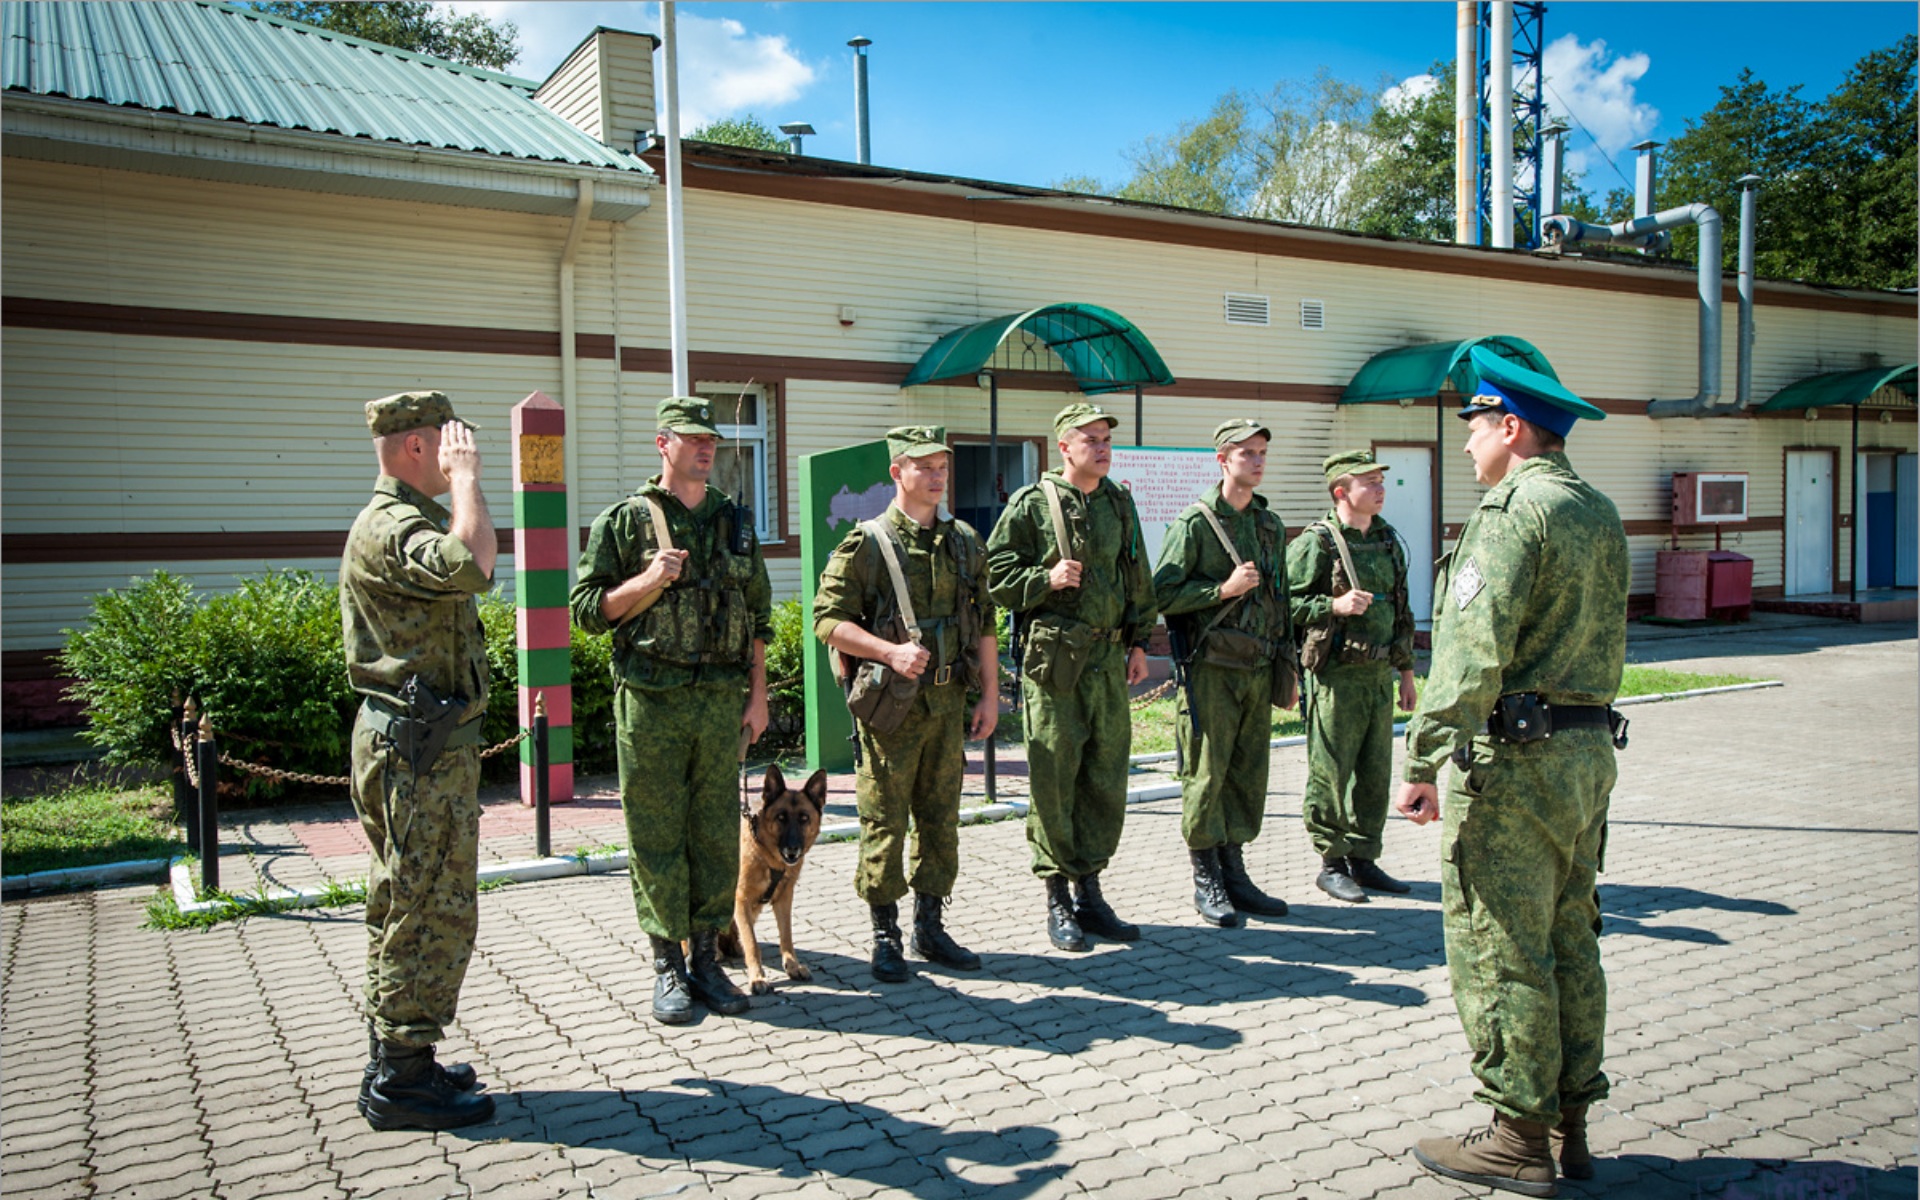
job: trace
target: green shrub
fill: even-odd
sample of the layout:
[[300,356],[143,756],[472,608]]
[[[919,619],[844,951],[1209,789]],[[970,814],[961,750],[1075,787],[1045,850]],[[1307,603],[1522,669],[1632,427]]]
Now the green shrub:
[[170,752],[169,722],[171,704],[192,690],[196,669],[192,625],[197,602],[190,581],[160,570],[149,579],[135,579],[127,590],[109,590],[94,596],[92,616],[82,630],[63,630],[67,640],[60,656],[62,673],[78,681],[66,694],[86,706],[89,725],[84,737],[104,749],[107,761],[114,764],[164,762]]

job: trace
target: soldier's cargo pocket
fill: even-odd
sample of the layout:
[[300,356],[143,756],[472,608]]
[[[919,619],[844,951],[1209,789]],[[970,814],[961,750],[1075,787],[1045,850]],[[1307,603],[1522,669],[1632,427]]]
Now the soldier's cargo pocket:
[[1070,692],[1076,687],[1088,661],[1091,643],[1087,638],[1075,636],[1078,631],[1054,623],[1035,622],[1029,632],[1022,666],[1024,673],[1043,689],[1057,694]]

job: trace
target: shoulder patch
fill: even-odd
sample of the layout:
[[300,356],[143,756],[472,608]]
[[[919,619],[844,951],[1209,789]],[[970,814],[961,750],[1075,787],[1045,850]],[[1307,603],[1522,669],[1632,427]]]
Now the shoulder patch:
[[1470,556],[1461,567],[1452,584],[1452,591],[1457,607],[1463,611],[1484,588],[1485,580],[1474,558]]

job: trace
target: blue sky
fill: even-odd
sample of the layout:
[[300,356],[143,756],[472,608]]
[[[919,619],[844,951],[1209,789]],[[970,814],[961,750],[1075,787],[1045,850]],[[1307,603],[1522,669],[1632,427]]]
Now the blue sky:
[[[1440,0],[1409,3],[683,3],[678,6],[683,108],[693,122],[751,112],[771,124],[805,119],[820,132],[805,143],[808,155],[854,158],[851,36],[869,36],[873,159],[878,165],[1042,186],[1074,174],[1118,182],[1128,175],[1127,148],[1204,115],[1222,92],[1234,87],[1263,91],[1282,79],[1307,79],[1322,67],[1343,80],[1372,87],[1411,79],[1454,53],[1454,5]],[[1676,136],[1748,67],[1774,88],[1800,83],[1809,99],[1826,95],[1860,56],[1916,31],[1919,9],[1912,3],[1615,2],[1568,0],[1550,4],[1545,17],[1548,104],[1576,118],[1569,159],[1597,195],[1630,179],[1633,142]],[[659,33],[659,9],[654,3],[463,1],[453,7],[513,20],[522,30],[523,55],[515,73],[541,79],[595,24]]]

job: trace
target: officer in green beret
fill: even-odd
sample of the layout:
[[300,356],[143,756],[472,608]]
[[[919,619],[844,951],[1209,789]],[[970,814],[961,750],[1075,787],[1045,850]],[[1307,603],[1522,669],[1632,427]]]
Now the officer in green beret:
[[[1454,999],[1473,1053],[1478,1099],[1494,1108],[1492,1127],[1471,1137],[1420,1140],[1414,1156],[1429,1170],[1453,1179],[1541,1196],[1554,1195],[1556,1145],[1561,1172],[1576,1180],[1594,1176],[1585,1130],[1589,1106],[1609,1093],[1602,1062],[1607,992],[1599,955],[1596,877],[1602,866],[1607,812],[1626,724],[1612,708],[1623,672],[1629,564],[1627,541],[1615,504],[1574,472],[1563,449],[1575,421],[1605,416],[1552,378],[1475,347],[1470,356],[1481,382],[1458,415],[1469,422],[1465,449],[1486,492],[1436,581],[1433,661],[1419,708],[1408,725],[1405,782],[1395,806],[1417,824],[1442,816],[1441,859],[1444,938]],[[1441,764],[1455,765],[1443,811],[1436,784]]]
[[1031,798],[1027,824],[1034,873],[1045,883],[1049,940],[1059,950],[1084,951],[1088,933],[1124,941],[1138,939],[1138,926],[1121,920],[1105,899],[1098,879],[1119,843],[1124,816],[1131,731],[1127,688],[1146,679],[1145,645],[1157,618],[1151,574],[1142,554],[1138,516],[1130,494],[1108,480],[1116,418],[1098,405],[1076,402],[1057,414],[1053,425],[1063,466],[1014,494],[989,538],[988,567],[992,598],[1018,615],[1023,629],[1022,688]]
[[1335,899],[1365,903],[1367,890],[1406,894],[1410,889],[1377,866],[1390,797],[1394,701],[1411,711],[1416,699],[1413,675],[1415,619],[1408,600],[1408,559],[1398,535],[1380,515],[1385,501],[1385,469],[1368,449],[1329,455],[1322,467],[1334,510],[1307,528],[1288,548],[1288,570],[1295,630],[1301,642],[1309,766],[1302,804],[1304,822],[1323,864],[1315,885]]
[[1271,432],[1255,420],[1243,418],[1220,423],[1212,438],[1222,477],[1197,502],[1174,519],[1166,533],[1154,579],[1157,605],[1165,616],[1184,680],[1176,716],[1183,801],[1182,832],[1194,871],[1196,909],[1209,923],[1226,928],[1240,924],[1242,912],[1265,916],[1286,916],[1287,904],[1260,891],[1245,870],[1244,849],[1261,831],[1268,790],[1275,672],[1282,672],[1285,692],[1292,691],[1292,654],[1283,525],[1255,490],[1263,480]]
[[750,512],[708,482],[720,442],[709,400],[672,396],[658,404],[656,441],[663,471],[593,521],[570,598],[574,622],[589,634],[612,632],[618,767],[628,834],[629,869],[638,923],[650,938],[656,979],[652,1007],[656,1021],[676,1025],[692,1020],[694,1000],[723,1015],[744,1012],[750,1003],[718,964],[718,937],[732,922],[738,869],[739,817],[737,773],[743,746],[759,739],[769,720],[764,649],[772,637],[770,583]]
[[[452,1021],[477,932],[479,738],[490,676],[476,597],[490,588],[497,551],[494,527],[480,487],[481,462],[470,425],[458,419],[445,393],[430,391],[395,394],[364,405],[380,471],[372,499],[349,531],[339,573],[345,656],[351,685],[363,700],[351,733],[351,796],[371,849],[365,916],[368,944],[365,996],[370,1057],[361,1081],[358,1110],[375,1129],[451,1129],[487,1120],[495,1109],[469,1065],[438,1065],[434,1048]],[[434,498],[451,492],[451,511]]]
[[[875,979],[894,983],[908,978],[896,905],[910,888],[915,896],[912,947],[919,957],[960,970],[977,970],[981,960],[945,932],[942,911],[959,873],[959,810],[965,770],[964,740],[991,737],[997,724],[999,701],[995,607],[987,591],[986,544],[969,524],[951,517],[943,503],[953,459],[941,426],[904,426],[886,433],[895,498],[884,513],[849,530],[823,570],[814,603],[816,637],[860,666],[857,687],[878,689],[875,707],[855,702],[860,749],[856,787],[862,836],[854,890],[869,904],[874,940],[871,969]],[[902,867],[911,828],[910,878]]]

